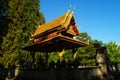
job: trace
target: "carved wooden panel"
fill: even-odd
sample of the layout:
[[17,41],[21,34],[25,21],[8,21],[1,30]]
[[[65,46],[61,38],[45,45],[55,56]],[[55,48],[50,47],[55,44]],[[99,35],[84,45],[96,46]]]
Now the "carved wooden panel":
[[68,33],[75,36],[79,35],[79,31],[78,31],[76,26],[74,25],[70,25],[67,31],[67,33]]
[[53,32],[42,36],[35,39],[34,38],[34,43],[37,43],[44,40],[57,36],[57,32]]

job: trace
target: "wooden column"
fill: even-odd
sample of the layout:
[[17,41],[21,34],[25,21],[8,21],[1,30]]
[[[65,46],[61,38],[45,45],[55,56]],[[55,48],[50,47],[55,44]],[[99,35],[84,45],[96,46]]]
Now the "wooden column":
[[72,50],[73,56],[73,60],[77,59],[76,58],[77,52],[77,48],[73,48]]
[[64,53],[64,49],[63,49],[59,51],[59,58],[61,64],[62,62],[62,57]]
[[32,56],[32,69],[36,68],[35,67],[34,65],[35,57],[35,52],[34,51],[30,51],[30,55]]
[[47,52],[45,53],[46,63],[46,69],[48,69],[48,63],[49,53]]

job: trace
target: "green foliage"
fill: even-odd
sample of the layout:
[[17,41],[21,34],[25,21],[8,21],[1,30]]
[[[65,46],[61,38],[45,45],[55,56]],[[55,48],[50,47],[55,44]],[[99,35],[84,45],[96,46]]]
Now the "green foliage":
[[65,50],[65,53],[63,55],[63,60],[64,60],[68,59],[71,63],[73,60],[73,54],[71,49],[67,50]]
[[96,40],[92,40],[91,39],[90,44],[94,44],[92,45],[97,44],[100,46],[103,46],[103,42],[101,41]]
[[85,32],[84,32],[80,34],[81,39],[80,40],[85,42],[89,40],[89,45],[86,45],[88,46],[78,48],[78,52],[76,60],[77,59],[80,63],[82,65],[95,65],[95,58],[94,60],[95,56],[94,58],[95,54],[95,49],[92,42],[93,42],[93,41],[89,35]]
[[111,61],[116,63],[120,63],[120,45],[115,42],[108,42],[110,43],[106,43],[105,46],[107,48],[107,52],[109,56]]
[[54,63],[58,63],[57,62],[59,59],[58,52],[53,52],[49,54],[49,59],[48,63],[51,63],[49,62],[54,61]]
[[82,65],[95,65],[95,49],[93,45],[89,44],[88,46],[79,48],[78,50],[78,54],[77,57]]
[[[1,44],[3,40],[3,35],[4,37],[7,31],[7,27],[8,29],[7,24],[6,12],[7,14],[6,10],[8,6],[7,4],[7,0],[1,0],[0,3],[0,50],[1,48]],[[0,53],[1,55],[1,50]]]
[[79,40],[85,41],[89,39],[90,40],[91,40],[90,36],[86,33],[88,32],[84,32],[80,34],[81,39]]
[[46,65],[45,58],[45,53],[36,52],[35,55],[35,63],[36,69],[41,69],[45,68],[45,63]]
[[[21,11],[18,6],[22,7],[20,6],[24,5],[20,2],[19,4],[18,0],[13,2],[13,0],[10,0],[8,6],[9,6],[7,15],[10,17],[8,17],[9,21],[8,26],[9,27],[8,31],[6,35],[3,39],[2,46],[2,56],[3,56],[0,60],[1,63],[5,65],[3,66],[6,67],[6,68],[14,65],[17,63],[17,57],[18,51],[20,47],[19,44],[20,46],[19,41],[20,35],[22,31],[22,26],[21,28],[22,24],[21,21],[22,21],[19,15],[20,14],[24,13],[23,12],[22,8]],[[23,5],[18,5],[21,4]]]
[[17,64],[23,64],[25,62],[31,62],[31,57],[29,53],[25,51],[20,50],[25,46],[30,44],[30,41],[29,40],[31,35],[34,31],[35,30],[37,25],[39,24],[43,24],[45,22],[43,14],[40,12],[39,11],[40,8],[39,3],[40,3],[39,0],[9,0],[8,3],[8,8],[6,10],[7,13],[5,14],[9,17],[7,17],[8,21],[8,26],[7,24],[8,30],[6,36],[4,36],[3,41],[1,45],[2,48],[1,53],[0,63],[4,65],[4,67],[8,68],[9,67],[15,66]]

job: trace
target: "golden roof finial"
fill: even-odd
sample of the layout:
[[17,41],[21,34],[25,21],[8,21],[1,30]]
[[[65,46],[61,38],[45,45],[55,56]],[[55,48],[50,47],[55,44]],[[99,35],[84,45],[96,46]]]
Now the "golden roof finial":
[[73,11],[71,13],[73,14],[75,10],[75,6],[73,7],[72,7],[71,3],[68,9],[68,12]]
[[75,5],[72,9],[72,13],[74,13],[75,9]]
[[71,3],[70,5],[67,12],[70,12],[71,8]]

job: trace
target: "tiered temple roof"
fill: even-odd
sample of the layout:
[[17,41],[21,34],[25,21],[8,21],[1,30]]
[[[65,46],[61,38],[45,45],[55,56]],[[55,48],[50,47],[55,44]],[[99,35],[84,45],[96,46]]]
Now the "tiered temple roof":
[[[66,13],[61,16],[51,21],[51,22],[48,22],[48,23],[41,25],[40,24],[32,37],[36,37],[41,35],[45,33],[53,32],[52,31],[57,30],[58,31],[64,29],[65,30],[65,29],[68,29],[71,20],[73,20],[73,22],[76,22],[74,21],[73,13],[70,13],[69,9]],[[71,32],[73,35],[76,35],[76,33],[72,31]],[[79,32],[78,29],[76,29],[77,30],[77,34],[79,34]],[[73,24],[75,24],[73,23]],[[76,27],[77,28],[77,27]]]

